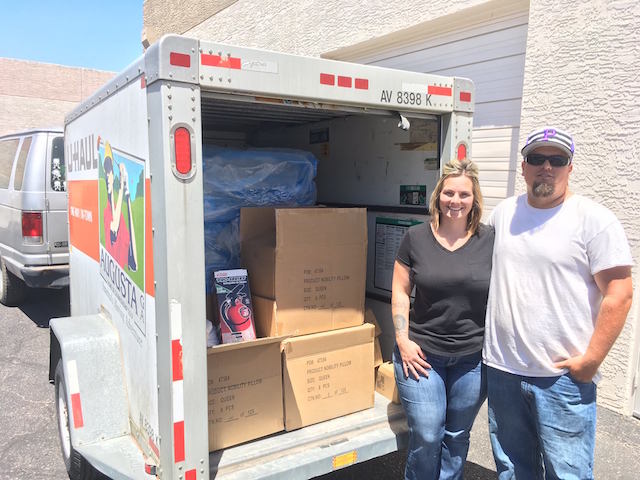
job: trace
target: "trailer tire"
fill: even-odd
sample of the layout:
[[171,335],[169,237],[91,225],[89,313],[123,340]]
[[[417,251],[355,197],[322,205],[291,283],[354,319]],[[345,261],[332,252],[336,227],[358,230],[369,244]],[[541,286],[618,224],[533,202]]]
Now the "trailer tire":
[[59,438],[62,454],[66,469],[70,480],[95,480],[99,478],[103,478],[73,447],[70,436],[69,419],[69,412],[67,396],[67,389],[65,380],[62,360],[59,360],[56,367],[54,379],[55,387],[55,398],[56,414]]
[[1,303],[7,306],[17,306],[26,298],[27,288],[22,280],[11,273],[6,267],[4,260],[0,256],[0,303]]

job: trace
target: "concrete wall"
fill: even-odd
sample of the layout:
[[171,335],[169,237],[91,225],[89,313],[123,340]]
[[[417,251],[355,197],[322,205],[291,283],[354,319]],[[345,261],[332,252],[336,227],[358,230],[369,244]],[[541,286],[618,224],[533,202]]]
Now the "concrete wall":
[[[604,204],[618,216],[626,231],[636,263],[640,260],[640,168],[640,79],[638,72],[640,61],[640,3],[635,0],[575,0],[569,3],[550,0],[531,0],[521,119],[521,146],[528,132],[540,125],[550,124],[560,126],[573,134],[576,147],[574,167],[570,182],[571,188]],[[613,409],[629,413],[631,409],[633,383],[638,355],[638,308],[634,307],[623,332],[606,361],[602,370],[605,377],[598,388],[599,402]],[[637,266],[633,271],[637,303],[640,279]],[[526,191],[520,174],[517,181],[517,192]]]
[[[611,208],[622,221],[630,241],[636,263],[640,258],[640,169],[636,168],[640,152],[640,81],[637,73],[640,62],[640,3],[634,0],[573,0],[559,3],[548,0],[531,0],[520,139],[521,145],[528,131],[541,124],[558,124],[574,134],[577,147],[574,170],[571,180],[573,190],[591,197]],[[364,3],[333,0],[294,2],[239,0],[212,17],[185,31],[186,35],[221,42],[315,56],[342,49],[403,30],[411,30],[412,37],[442,27],[442,19],[473,7],[481,8],[511,1],[451,0],[390,2],[378,0]],[[603,367],[604,378],[599,388],[599,402],[614,410],[631,413],[639,345],[638,307],[636,302],[623,332]],[[515,184],[516,193],[525,192],[524,184],[518,174]],[[638,270],[634,268],[634,283],[637,293],[640,280]]]
[[63,126],[65,115],[81,101],[87,98],[99,87],[114,76],[114,73],[87,69],[4,58],[0,58],[0,135],[38,127]]

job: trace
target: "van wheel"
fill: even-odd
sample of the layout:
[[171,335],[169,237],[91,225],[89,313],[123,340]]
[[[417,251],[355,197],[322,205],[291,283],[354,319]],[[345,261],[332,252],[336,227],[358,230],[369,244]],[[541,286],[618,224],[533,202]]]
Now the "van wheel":
[[54,380],[55,384],[55,404],[59,438],[64,462],[70,480],[94,480],[104,477],[87,462],[73,447],[70,436],[69,417],[69,410],[68,406],[66,385],[63,368],[62,360],[59,360],[56,367]]
[[17,306],[26,298],[27,288],[23,281],[8,271],[2,258],[0,258],[0,303],[1,303],[7,306]]

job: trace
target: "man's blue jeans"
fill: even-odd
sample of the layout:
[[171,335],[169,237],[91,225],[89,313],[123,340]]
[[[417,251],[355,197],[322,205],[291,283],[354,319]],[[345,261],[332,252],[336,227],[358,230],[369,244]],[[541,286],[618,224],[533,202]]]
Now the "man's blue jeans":
[[587,384],[576,381],[568,374],[557,377],[523,377],[487,367],[488,401],[489,431],[499,480],[554,479],[593,479],[593,465],[595,441],[596,411],[596,385],[592,382]]
[[401,358],[396,346],[393,357],[395,374],[400,398],[407,416],[409,431],[409,443],[405,475],[405,479],[435,480],[462,479],[463,471],[469,447],[469,436],[472,425],[480,407],[486,398],[486,381],[480,352],[467,356],[449,357],[427,354],[427,362],[432,366],[428,377],[421,376],[418,381],[414,377],[404,378]]

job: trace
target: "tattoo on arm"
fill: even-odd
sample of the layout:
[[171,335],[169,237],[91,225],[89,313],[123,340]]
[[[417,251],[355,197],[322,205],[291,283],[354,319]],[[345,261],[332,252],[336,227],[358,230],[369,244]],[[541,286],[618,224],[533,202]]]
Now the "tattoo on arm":
[[393,322],[395,327],[396,333],[396,334],[400,333],[406,335],[408,333],[407,330],[407,321],[405,317],[406,316],[401,314],[397,314],[393,316]]

